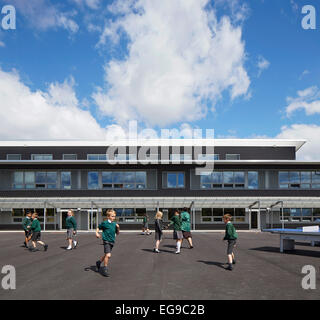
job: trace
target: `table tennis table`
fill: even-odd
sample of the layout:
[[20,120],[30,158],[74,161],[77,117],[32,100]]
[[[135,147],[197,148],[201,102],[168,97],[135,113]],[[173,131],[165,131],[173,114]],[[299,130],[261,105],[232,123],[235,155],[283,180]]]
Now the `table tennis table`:
[[296,240],[301,241],[310,241],[312,246],[315,246],[315,244],[320,242],[320,230],[311,232],[309,231],[303,231],[303,228],[298,228],[296,229],[265,229],[261,231],[265,232],[269,232],[273,234],[279,234],[280,236],[280,252],[283,253],[285,249],[286,250],[294,250],[295,248],[295,242]]

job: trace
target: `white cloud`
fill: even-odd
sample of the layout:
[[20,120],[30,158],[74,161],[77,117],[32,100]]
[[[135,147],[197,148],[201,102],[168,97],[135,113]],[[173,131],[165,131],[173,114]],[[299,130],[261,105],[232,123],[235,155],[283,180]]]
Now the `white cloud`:
[[95,10],[99,8],[101,3],[101,0],[71,0],[79,6],[84,7],[86,6],[90,8],[91,9]]
[[307,115],[312,115],[318,113],[320,113],[320,91],[317,86],[313,86],[304,90],[298,91],[297,94],[298,96],[295,98],[291,97],[287,97],[287,101],[288,105],[287,104],[286,110],[287,116],[289,116],[295,111],[300,109],[304,109]]
[[99,44],[104,45],[107,39],[112,41],[117,42],[124,31],[129,39],[127,60],[111,60],[105,67],[106,88],[98,88],[93,97],[102,112],[106,115],[114,118],[115,122],[122,123],[134,118],[152,126],[157,125],[161,126],[177,122],[192,121],[202,118],[207,112],[207,101],[211,100],[213,108],[224,91],[228,90],[232,99],[247,95],[250,81],[244,66],[246,56],[241,26],[237,26],[230,18],[225,16],[218,20],[213,10],[204,10],[209,0],[167,0],[157,1],[153,0],[119,1],[114,2],[109,8],[117,17],[115,21],[108,24],[101,36]]
[[270,64],[270,62],[264,58],[264,57],[260,55],[258,58],[258,62],[257,65],[259,70],[258,73],[258,77],[260,77],[263,71],[269,68]]
[[304,139],[308,142],[298,151],[297,155],[297,159],[304,160],[315,160],[319,161],[320,157],[320,126],[313,124],[294,124],[290,126],[285,126],[281,128],[281,133],[276,136],[276,138],[281,139]]
[[59,8],[51,3],[50,0],[29,0],[25,1],[17,0],[3,0],[6,2],[15,6],[15,7],[19,12],[19,14],[23,15],[31,26],[36,30],[44,31],[51,28],[62,28],[66,30],[71,33],[76,33],[79,28],[78,24],[71,18],[77,13],[75,12],[63,12],[59,10]]
[[306,70],[303,71],[299,78],[300,81],[304,76],[305,76],[311,73],[310,72],[310,71],[306,69]]
[[74,81],[72,78],[61,84],[57,83],[50,84],[48,90],[45,92],[39,90],[33,91],[23,83],[16,72],[5,72],[0,69],[0,116],[1,120],[0,133],[0,139],[8,140],[11,139],[104,139],[108,131],[100,127],[89,111],[81,109],[77,98],[73,89]]
[[0,47],[5,47],[5,43],[2,41],[0,41]]

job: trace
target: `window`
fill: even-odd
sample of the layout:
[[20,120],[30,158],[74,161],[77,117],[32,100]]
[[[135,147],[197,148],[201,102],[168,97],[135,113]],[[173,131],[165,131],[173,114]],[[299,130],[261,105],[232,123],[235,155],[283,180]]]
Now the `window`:
[[258,189],[258,172],[251,171],[249,172],[248,173],[248,189]]
[[24,215],[24,210],[22,209],[12,209],[12,219],[13,223],[21,223],[23,221]]
[[212,161],[219,160],[219,154],[199,154],[198,156],[198,160],[205,161]]
[[234,222],[238,222],[242,223],[245,222],[245,208],[202,208],[201,215],[201,222],[204,223],[223,223],[223,215],[226,214],[231,214]]
[[16,160],[21,160],[21,154],[7,154],[7,160],[18,161]]
[[16,189],[23,189],[24,187],[24,183],[23,172],[14,172],[13,181],[13,188]]
[[192,159],[192,155],[190,154],[170,154],[170,160],[175,161],[191,161]]
[[88,189],[99,189],[99,172],[88,172]]
[[61,172],[61,189],[71,189],[71,172]]
[[180,172],[181,173],[167,173],[167,188],[184,188],[184,173]]
[[283,189],[283,188],[298,189],[308,189],[312,188],[316,189],[320,189],[320,172],[314,171],[280,171],[279,174],[279,187]]
[[302,214],[302,221],[311,221],[312,219],[312,208],[302,208],[301,212]]
[[240,154],[226,154],[226,160],[240,160]]
[[46,160],[53,160],[53,155],[51,154],[32,154],[31,156],[31,160],[41,161]]
[[87,160],[108,160],[107,154],[88,154],[87,156]]
[[56,189],[57,187],[57,172],[36,172],[35,175],[35,187],[38,189],[46,189],[44,188],[51,189]]
[[215,171],[211,173],[202,174],[200,178],[200,181],[201,189],[211,189],[228,188],[232,188],[241,189],[245,188],[245,172],[241,171]]
[[[144,208],[114,208],[114,209],[116,212],[116,221],[122,223],[134,223],[141,222],[143,221],[143,217],[146,212],[146,209]],[[103,214],[105,215],[107,209],[103,209]]]
[[137,160],[137,155],[135,154],[116,154],[115,156],[115,160],[120,161],[130,161],[130,160],[132,161]]
[[34,189],[35,187],[35,173],[33,172],[26,172],[24,173],[25,183],[25,188],[28,189]]
[[118,171],[105,171],[101,173],[102,177],[102,188],[107,189],[145,189],[147,184],[146,182],[147,178],[146,172],[142,171],[126,171],[122,172]]
[[77,160],[77,154],[63,154],[63,160]]

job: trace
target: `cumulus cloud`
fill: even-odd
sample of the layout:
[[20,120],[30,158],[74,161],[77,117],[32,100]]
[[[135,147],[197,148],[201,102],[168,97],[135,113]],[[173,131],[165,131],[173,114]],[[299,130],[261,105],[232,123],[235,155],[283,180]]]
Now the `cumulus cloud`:
[[83,8],[85,6],[90,8],[91,9],[95,10],[99,8],[101,3],[101,0],[71,0],[79,6]]
[[258,70],[258,77],[260,77],[263,71],[269,68],[270,64],[270,62],[264,58],[264,57],[260,55],[258,58],[258,64],[257,62]]
[[0,116],[2,120],[0,128],[0,139],[6,140],[17,139],[105,139],[108,129],[101,128],[89,111],[81,109],[73,88],[75,82],[72,78],[67,80],[63,83],[56,83],[50,84],[47,91],[45,92],[39,90],[33,91],[21,81],[19,75],[16,71],[6,72],[0,69]]
[[124,34],[129,40],[126,58],[122,60],[112,59],[105,67],[105,88],[97,88],[93,98],[103,114],[111,117],[120,124],[133,118],[152,126],[162,126],[177,122],[188,122],[200,119],[207,114],[207,102],[211,103],[213,110],[216,102],[220,99],[224,91],[228,91],[232,100],[238,97],[247,95],[250,84],[250,80],[244,66],[246,56],[245,51],[245,44],[242,38],[242,27],[236,24],[227,15],[218,20],[214,10],[208,8],[208,0],[164,0],[160,1],[150,0],[130,0],[124,2],[119,0],[114,2],[109,8],[115,19],[107,24],[100,38],[99,45],[104,45],[108,40],[116,47]]
[[308,142],[298,151],[297,155],[297,159],[302,160],[315,160],[319,161],[320,157],[320,126],[313,124],[294,124],[290,126],[283,126],[280,133],[275,138],[282,139],[304,139]]
[[4,42],[0,40],[0,47],[5,47],[5,43]]
[[295,111],[300,109],[304,109],[306,114],[308,115],[312,115],[318,113],[320,113],[320,91],[318,87],[317,86],[313,86],[297,92],[297,97],[293,98],[294,97],[287,97],[287,100],[286,98],[288,104],[286,108],[286,112],[287,116],[289,116]]
[[17,0],[5,0],[3,1],[13,5],[18,10],[20,15],[24,16],[30,25],[36,30],[45,31],[52,28],[62,28],[66,30],[71,33],[76,33],[79,28],[78,24],[73,20],[73,16],[77,14],[74,11],[62,12],[56,5],[52,4],[50,0],[29,0],[25,1]]

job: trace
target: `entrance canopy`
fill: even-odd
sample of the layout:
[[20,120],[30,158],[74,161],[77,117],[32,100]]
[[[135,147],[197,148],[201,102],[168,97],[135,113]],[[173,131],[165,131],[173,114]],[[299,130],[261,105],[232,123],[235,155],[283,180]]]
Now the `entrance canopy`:
[[255,202],[260,201],[260,208],[267,208],[278,201],[283,201],[283,206],[291,208],[311,208],[320,207],[320,197],[117,197],[101,198],[97,197],[67,198],[0,198],[0,209],[5,210],[15,208],[40,208],[44,207],[49,208],[133,208],[175,208],[190,207],[192,203],[194,208],[229,208],[247,208]]

